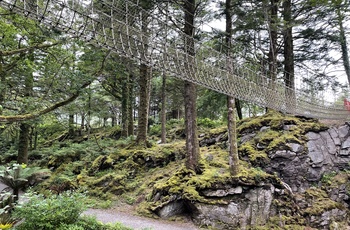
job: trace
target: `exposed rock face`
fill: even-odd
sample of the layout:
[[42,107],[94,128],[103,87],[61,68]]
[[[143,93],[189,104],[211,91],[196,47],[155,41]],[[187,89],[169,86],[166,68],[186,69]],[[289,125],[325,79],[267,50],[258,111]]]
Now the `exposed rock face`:
[[[209,200],[222,200],[225,204],[212,204],[196,202],[190,204],[185,201],[178,201],[170,203],[159,211],[160,216],[169,216],[173,213],[186,209],[191,212],[194,220],[199,226],[210,226],[214,229],[248,229],[252,226],[268,224],[269,218],[276,217],[281,221],[277,225],[283,229],[283,215],[293,218],[298,215],[306,225],[318,229],[348,229],[343,225],[349,217],[347,211],[350,205],[349,190],[350,185],[349,181],[350,174],[339,179],[339,185],[323,189],[313,188],[313,186],[323,185],[324,176],[333,172],[339,172],[345,169],[350,169],[350,125],[346,124],[338,128],[330,128],[324,131],[316,132],[307,132],[301,142],[292,141],[285,143],[283,147],[278,147],[274,150],[267,151],[268,163],[259,166],[262,170],[272,174],[277,173],[283,182],[284,188],[265,183],[249,186],[240,185],[229,187],[220,187],[198,191]],[[259,132],[269,132],[270,126],[264,126],[255,133],[247,133],[240,138],[240,145],[257,137]],[[219,138],[211,137],[210,141],[202,141],[202,145],[213,143],[224,142],[222,133]],[[263,151],[268,149],[266,143],[256,143],[256,150]],[[294,125],[284,125],[283,129],[286,133],[295,128]],[[291,205],[287,208],[285,204]]]
[[[265,224],[269,217],[275,214],[272,207],[273,196],[275,188],[271,184],[271,186],[262,187],[254,189],[249,189],[243,193],[242,192],[242,187],[232,188],[232,191],[240,191],[242,195],[232,196],[228,204],[224,205],[212,205],[199,203],[195,203],[194,206],[197,214],[193,217],[196,223],[202,226],[211,226],[215,229],[237,229],[238,225],[240,229],[246,229],[250,225],[261,225]],[[217,194],[213,193],[207,193],[207,195],[222,197],[222,191]]]
[[308,140],[305,146],[295,143],[287,143],[291,150],[280,150],[269,153],[270,164],[266,165],[265,170],[270,173],[277,172],[282,180],[291,186],[293,192],[303,192],[313,184],[320,181],[325,172],[338,171],[350,168],[349,164],[350,160],[350,129],[349,125],[344,125],[338,128],[333,127],[325,131],[318,133],[312,132],[308,132],[306,136]]

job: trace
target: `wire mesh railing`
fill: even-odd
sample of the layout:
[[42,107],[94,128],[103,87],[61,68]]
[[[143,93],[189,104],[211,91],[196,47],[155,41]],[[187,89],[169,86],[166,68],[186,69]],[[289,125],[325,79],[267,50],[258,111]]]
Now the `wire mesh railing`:
[[[173,25],[167,19],[169,15],[160,16],[157,12],[169,12],[163,8],[150,8],[146,10],[132,0],[111,0],[107,1],[71,0],[0,0],[0,6],[11,11],[37,21],[46,26],[55,28],[63,32],[107,49],[136,62],[145,64],[173,76],[255,104],[292,114],[315,118],[338,119],[348,119],[350,113],[344,106],[313,99],[299,87],[287,88],[282,74],[276,81],[272,81],[268,73],[260,66],[251,66],[251,62],[247,61],[238,51],[233,56],[229,57],[208,44],[198,41],[184,34],[181,29]],[[196,55],[192,56],[188,54],[188,40],[193,41]]]

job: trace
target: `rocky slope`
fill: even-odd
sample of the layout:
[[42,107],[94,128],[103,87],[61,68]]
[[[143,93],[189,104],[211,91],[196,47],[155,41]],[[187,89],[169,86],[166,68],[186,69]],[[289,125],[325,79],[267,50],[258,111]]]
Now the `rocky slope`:
[[[216,229],[347,229],[349,217],[349,184],[350,136],[350,124],[329,128],[312,119],[289,117],[276,113],[271,113],[258,118],[243,120],[238,128],[240,133],[239,144],[241,163],[241,173],[236,177],[229,177],[218,179],[209,185],[198,185],[192,187],[194,196],[189,201],[187,191],[192,183],[190,179],[182,179],[188,177],[196,177],[187,173],[175,179],[171,177],[165,181],[156,183],[153,194],[153,211],[163,218],[186,212],[191,214],[194,221],[201,226],[209,226]],[[225,149],[227,137],[224,130],[218,130],[208,135],[203,135],[201,142],[202,149],[217,146]],[[215,152],[204,154],[206,164],[219,160]],[[170,180],[173,188],[187,183],[187,188],[182,188],[180,193],[175,192],[168,187]],[[254,170],[244,175],[244,171],[249,168]]]

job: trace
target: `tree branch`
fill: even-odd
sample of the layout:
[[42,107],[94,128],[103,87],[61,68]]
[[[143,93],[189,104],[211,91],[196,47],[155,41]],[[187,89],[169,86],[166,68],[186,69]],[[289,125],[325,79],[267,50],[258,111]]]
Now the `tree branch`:
[[38,44],[33,46],[17,49],[16,50],[2,51],[0,49],[0,56],[9,56],[17,54],[23,53],[37,49],[42,49],[51,47],[59,44],[63,42],[64,41],[58,41],[51,44]]
[[50,112],[58,108],[66,105],[70,103],[76,99],[80,94],[81,93],[81,89],[83,89],[87,87],[91,84],[92,81],[90,81],[81,86],[81,87],[78,91],[68,98],[49,107],[40,111],[31,114],[27,114],[8,116],[0,116],[0,122],[13,123],[13,122],[24,121],[34,119]]

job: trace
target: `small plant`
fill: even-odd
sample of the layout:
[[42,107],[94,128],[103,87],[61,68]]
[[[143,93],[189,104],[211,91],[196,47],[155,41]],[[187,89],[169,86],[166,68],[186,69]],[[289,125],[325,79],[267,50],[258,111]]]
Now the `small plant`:
[[321,177],[321,182],[325,184],[329,185],[331,184],[333,179],[337,174],[337,172],[333,171],[328,173],[323,174],[322,179]]
[[15,204],[14,201],[14,196],[9,192],[3,192],[3,190],[0,194],[0,229],[10,229],[16,221],[15,219],[11,217],[11,212],[13,209]]
[[21,205],[16,207],[13,213],[16,218],[25,220],[15,229],[22,230],[54,230],[59,228],[63,224],[75,224],[81,214],[85,208],[85,204],[82,202],[86,195],[72,192],[65,192],[58,195],[52,195],[52,194],[45,198],[45,197],[41,195],[29,194],[29,201]]
[[51,172],[47,169],[42,169],[39,167],[28,167],[24,164],[14,164],[11,166],[0,166],[0,181],[12,189],[15,201],[17,202],[20,189],[21,189],[25,188],[28,184],[30,179],[33,179],[35,175],[41,173],[45,172],[46,173]]

